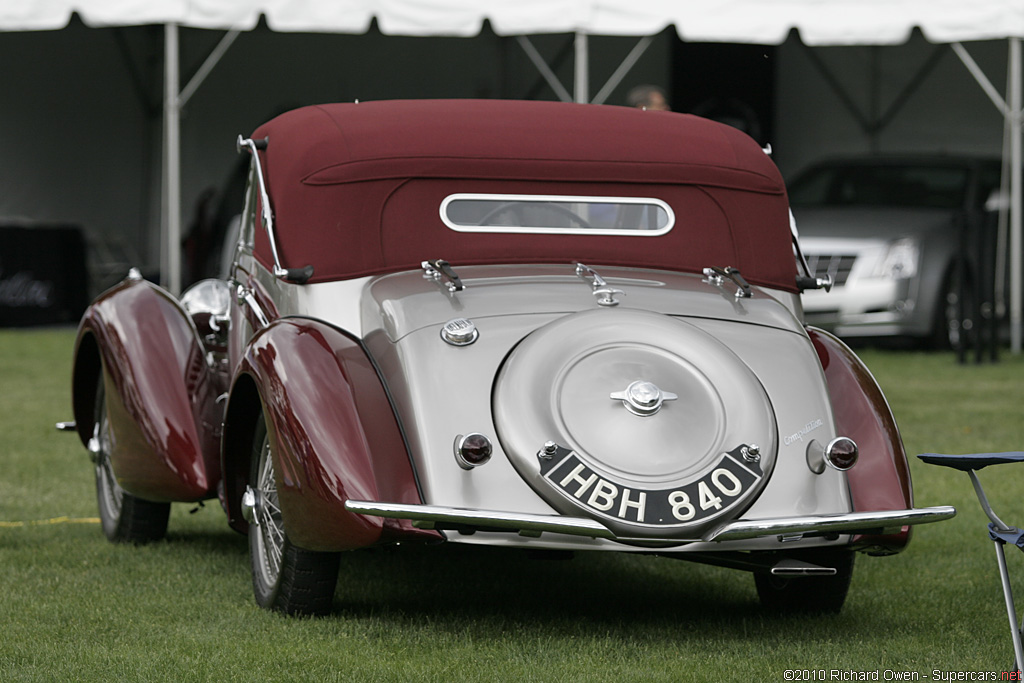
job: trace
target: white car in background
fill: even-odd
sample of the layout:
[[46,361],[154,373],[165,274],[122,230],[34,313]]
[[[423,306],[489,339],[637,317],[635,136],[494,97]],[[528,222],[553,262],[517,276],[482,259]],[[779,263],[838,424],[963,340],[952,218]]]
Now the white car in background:
[[[946,156],[848,158],[825,161],[805,170],[789,185],[790,202],[799,228],[801,248],[814,275],[832,277],[832,291],[811,290],[802,294],[806,322],[833,332],[841,337],[901,337],[940,349],[959,342],[962,328],[974,321],[977,307],[976,296],[992,269],[979,267],[995,246],[995,215],[990,202],[1000,186],[999,160]],[[957,309],[960,299],[966,304],[963,313]]]

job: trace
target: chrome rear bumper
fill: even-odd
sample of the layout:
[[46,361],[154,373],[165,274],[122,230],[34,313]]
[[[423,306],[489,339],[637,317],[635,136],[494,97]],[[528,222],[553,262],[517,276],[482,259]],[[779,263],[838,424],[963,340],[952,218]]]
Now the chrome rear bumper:
[[[688,539],[674,538],[655,539],[643,538],[644,542],[717,542],[777,536],[792,537],[866,533],[875,534],[896,533],[904,526],[938,522],[954,517],[957,511],[951,506],[937,506],[927,508],[752,520],[736,520],[712,527],[699,538]],[[513,531],[525,536],[538,536],[544,532],[617,540],[639,540],[618,536],[595,520],[557,515],[542,515],[424,505],[416,505],[349,500],[344,507],[351,512],[373,516],[411,520],[416,527],[433,528],[446,525],[458,528]]]

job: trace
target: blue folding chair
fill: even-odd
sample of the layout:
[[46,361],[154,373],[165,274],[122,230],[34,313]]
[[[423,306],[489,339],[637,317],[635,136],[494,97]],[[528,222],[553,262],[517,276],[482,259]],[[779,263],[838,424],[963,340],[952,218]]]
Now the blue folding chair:
[[946,466],[965,472],[969,475],[982,508],[990,521],[988,525],[989,535],[995,546],[999,570],[1015,653],[1015,670],[1020,670],[1024,660],[1022,649],[1021,633],[1024,623],[1018,628],[1014,603],[1003,546],[1009,544],[1017,547],[1024,551],[1024,531],[1006,524],[994,512],[975,472],[989,465],[1024,462],[1024,452],[1004,452],[957,455],[937,454],[922,454],[917,456],[923,461],[930,464]]

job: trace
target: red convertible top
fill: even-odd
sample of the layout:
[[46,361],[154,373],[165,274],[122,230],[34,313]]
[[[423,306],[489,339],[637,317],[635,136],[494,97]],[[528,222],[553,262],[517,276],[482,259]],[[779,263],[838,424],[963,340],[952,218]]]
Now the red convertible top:
[[[754,141],[734,128],[689,115],[616,107],[527,101],[441,100],[433,101],[390,101],[312,106],[288,112],[261,126],[252,137],[269,141],[262,155],[283,267],[314,266],[313,282],[418,268],[423,260],[440,258],[458,264],[583,262],[698,272],[707,266],[735,266],[751,282],[794,292],[796,269],[792,250],[785,187],[775,166]],[[661,236],[473,233],[457,232],[443,223],[439,208],[446,197],[460,193],[656,198],[669,204],[677,224]],[[265,230],[257,231],[257,257],[267,266],[273,262]]]

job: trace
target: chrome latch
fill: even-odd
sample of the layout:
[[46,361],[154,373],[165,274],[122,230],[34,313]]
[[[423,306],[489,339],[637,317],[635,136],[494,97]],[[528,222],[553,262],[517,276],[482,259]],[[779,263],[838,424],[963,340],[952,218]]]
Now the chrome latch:
[[615,299],[615,295],[626,295],[623,290],[611,287],[607,283],[595,270],[581,263],[576,262],[575,267],[576,275],[591,285],[592,293],[596,298],[599,305],[604,306],[614,306],[618,305],[619,301]]
[[735,294],[736,298],[752,298],[752,291],[750,286],[743,277],[738,269],[730,266],[725,268],[715,267],[708,267],[703,269],[703,273],[708,283],[721,287],[727,279],[737,286],[737,290]]
[[443,276],[448,280],[445,284],[449,292],[456,292],[464,290],[465,287],[458,275],[447,261],[442,259],[437,259],[433,260],[425,260],[420,263],[424,271],[424,278],[435,281],[440,282]]

